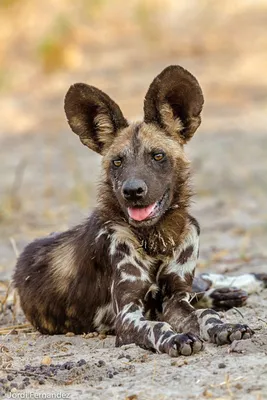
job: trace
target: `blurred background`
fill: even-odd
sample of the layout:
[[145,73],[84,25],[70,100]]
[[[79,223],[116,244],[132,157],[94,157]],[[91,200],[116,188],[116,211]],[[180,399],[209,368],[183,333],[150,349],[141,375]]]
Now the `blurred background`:
[[75,82],[85,82],[105,90],[120,106],[128,120],[141,119],[144,94],[153,79],[168,64],[180,64],[196,76],[204,90],[205,102],[202,125],[188,147],[188,152],[192,160],[193,182],[196,194],[192,213],[199,218],[202,228],[202,243],[199,268],[221,271],[249,270],[256,265],[258,272],[266,270],[267,195],[267,116],[267,0],[189,0],[111,0],[48,0],[44,1],[24,0],[0,0],[0,278],[4,280],[10,278],[17,255],[28,241],[52,231],[61,230],[81,221],[95,204],[100,158],[79,143],[79,139],[68,129],[63,110],[63,99],[70,85]]

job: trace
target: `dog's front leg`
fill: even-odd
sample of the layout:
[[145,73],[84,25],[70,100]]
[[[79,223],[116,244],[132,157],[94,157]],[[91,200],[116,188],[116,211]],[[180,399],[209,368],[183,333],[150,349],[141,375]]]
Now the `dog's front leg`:
[[[193,272],[184,274],[183,271],[186,270],[186,265],[181,266],[178,262],[175,270],[174,264],[167,266],[161,270],[161,275],[159,278],[160,285],[162,288],[164,298],[163,303],[163,320],[170,324],[175,331],[180,332],[191,332],[198,335],[203,339],[220,345],[233,342],[235,340],[246,339],[251,337],[254,333],[246,324],[234,324],[224,323],[220,318],[218,313],[211,309],[201,309],[197,310],[191,305],[191,301],[194,297],[192,289]],[[192,257],[189,261],[192,266]]]
[[120,346],[125,344],[134,343],[139,346],[145,348],[161,353],[166,353],[171,356],[186,355],[190,355],[201,350],[203,346],[202,342],[195,334],[177,334],[168,323],[147,320],[144,315],[144,298],[151,284],[146,269],[140,269],[140,265],[124,264],[119,263],[117,267],[111,289],[113,304],[116,315],[115,329],[116,331],[116,345]]

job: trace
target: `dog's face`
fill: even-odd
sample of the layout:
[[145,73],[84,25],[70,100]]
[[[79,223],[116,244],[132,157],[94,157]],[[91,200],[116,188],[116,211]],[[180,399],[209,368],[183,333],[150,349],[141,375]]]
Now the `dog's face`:
[[103,167],[111,184],[115,195],[129,223],[135,226],[148,226],[156,223],[164,213],[172,204],[176,179],[176,171],[187,166],[183,150],[181,145],[171,138],[167,136],[158,128],[151,124],[143,123],[132,124],[120,132],[103,158]]
[[188,163],[184,154],[183,146],[192,136],[200,123],[200,115],[203,104],[203,95],[197,80],[187,71],[177,66],[170,66],[154,79],[145,97],[144,110],[144,122],[140,123],[128,124],[117,104],[112,101],[109,97],[98,89],[84,84],[75,84],[68,91],[65,101],[65,109],[69,123],[73,131],[78,134],[83,144],[103,155],[103,167],[108,181],[119,204],[130,224],[137,227],[154,225],[170,207],[179,207],[177,200],[181,185],[187,173]]

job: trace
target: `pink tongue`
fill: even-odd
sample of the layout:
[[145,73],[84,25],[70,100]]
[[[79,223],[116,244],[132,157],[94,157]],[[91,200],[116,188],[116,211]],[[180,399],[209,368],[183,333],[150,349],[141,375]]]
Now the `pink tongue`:
[[138,221],[142,221],[146,219],[151,213],[154,209],[156,205],[156,203],[153,204],[148,206],[149,207],[141,208],[128,208],[128,212],[130,217],[135,220]]

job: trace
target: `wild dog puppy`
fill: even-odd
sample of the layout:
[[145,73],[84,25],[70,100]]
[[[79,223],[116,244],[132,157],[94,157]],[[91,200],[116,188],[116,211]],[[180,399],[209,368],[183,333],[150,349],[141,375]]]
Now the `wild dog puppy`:
[[93,331],[107,331],[116,332],[116,346],[133,343],[148,349],[173,356],[190,355],[203,349],[203,340],[221,344],[251,337],[253,331],[245,324],[224,324],[213,309],[196,309],[190,304],[193,298],[192,285],[199,248],[199,224],[188,212],[189,202],[191,194],[189,186],[189,163],[184,152],[184,145],[193,135],[200,124],[203,101],[202,91],[195,77],[180,66],[170,66],[161,72],[150,85],[144,101],[144,122],[128,123],[117,104],[99,89],[80,83],[71,86],[65,98],[65,110],[70,127],[79,136],[82,143],[103,156],[103,174],[99,191],[97,207],[86,222],[65,232],[52,235],[29,244],[19,258],[14,276],[14,281],[19,293],[22,307],[28,320],[41,332],[47,334],[58,334],[70,331],[78,333]]

